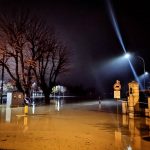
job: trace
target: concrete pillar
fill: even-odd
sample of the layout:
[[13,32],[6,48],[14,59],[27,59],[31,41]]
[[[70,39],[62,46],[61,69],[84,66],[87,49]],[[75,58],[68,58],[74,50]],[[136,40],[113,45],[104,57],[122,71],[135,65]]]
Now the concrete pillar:
[[137,82],[133,81],[132,82],[128,84],[129,88],[129,93],[128,102],[128,106],[129,118],[134,118],[134,113],[139,111],[140,110],[139,107],[139,84]]

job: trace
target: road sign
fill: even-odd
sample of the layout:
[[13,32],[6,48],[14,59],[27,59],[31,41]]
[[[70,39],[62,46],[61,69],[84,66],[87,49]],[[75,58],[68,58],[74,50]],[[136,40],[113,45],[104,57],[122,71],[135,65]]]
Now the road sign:
[[120,99],[120,91],[114,91],[114,99]]
[[121,89],[121,85],[119,80],[116,80],[116,82],[113,87],[115,91],[120,91]]
[[120,95],[121,85],[119,80],[116,80],[116,82],[113,87],[114,89],[114,99],[120,99],[120,96],[121,94]]

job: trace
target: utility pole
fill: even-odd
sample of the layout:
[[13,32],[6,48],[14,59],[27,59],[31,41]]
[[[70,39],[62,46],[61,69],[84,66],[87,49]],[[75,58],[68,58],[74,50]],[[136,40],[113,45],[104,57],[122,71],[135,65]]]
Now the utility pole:
[[1,79],[1,91],[0,104],[2,104],[3,94],[3,88],[4,74],[4,63],[3,65],[4,61],[4,52],[3,54],[2,63],[3,61],[2,66]]
[[144,84],[143,85],[145,91],[145,83],[146,73],[145,66],[145,62],[143,58],[144,57],[138,56],[137,57],[142,60],[143,64],[143,70],[144,80]]

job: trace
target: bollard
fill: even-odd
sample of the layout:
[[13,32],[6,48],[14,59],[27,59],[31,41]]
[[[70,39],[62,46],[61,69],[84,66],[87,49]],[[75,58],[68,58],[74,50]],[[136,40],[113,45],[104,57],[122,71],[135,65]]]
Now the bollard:
[[27,115],[28,113],[28,105],[25,105],[24,110],[24,114]]
[[27,115],[28,113],[28,105],[29,105],[31,100],[29,99],[31,98],[27,97],[24,99],[25,108],[24,106],[24,114]]

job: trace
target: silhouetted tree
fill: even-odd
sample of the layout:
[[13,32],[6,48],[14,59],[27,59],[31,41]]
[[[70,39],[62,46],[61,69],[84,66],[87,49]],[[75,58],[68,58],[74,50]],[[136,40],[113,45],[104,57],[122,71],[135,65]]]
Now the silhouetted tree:
[[54,30],[48,26],[45,22],[30,14],[26,12],[22,11],[17,11],[11,16],[3,14],[0,15],[0,40],[3,44],[3,50],[5,54],[6,58],[5,62],[0,60],[0,64],[4,66],[7,72],[14,81],[16,86],[18,90],[23,92],[29,95],[32,80],[35,80],[42,90],[45,96],[45,101],[48,105],[50,103],[49,96],[52,90],[52,87],[55,85],[58,75],[68,70],[68,54],[67,47],[63,44],[56,38]]
[[2,64],[9,75],[14,81],[16,86],[19,91],[27,93],[28,86],[27,85],[29,79],[26,79],[27,76],[26,75],[29,69],[27,68],[25,63],[28,59],[28,56],[27,56],[29,53],[27,48],[25,48],[26,46],[26,42],[27,42],[25,38],[24,33],[25,32],[28,18],[28,15],[29,14],[20,12],[19,16],[17,11],[11,14],[13,15],[11,16],[8,14],[2,14],[1,12],[0,19],[0,39],[2,44],[3,42],[3,53],[4,53],[6,57],[4,62],[0,61],[1,65]]

